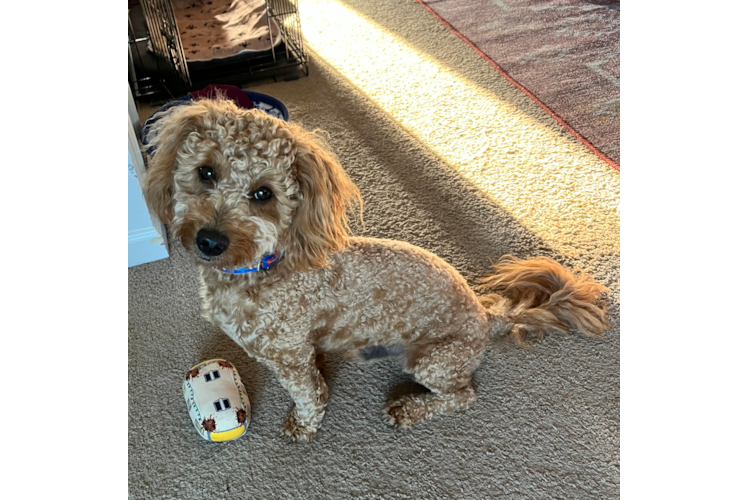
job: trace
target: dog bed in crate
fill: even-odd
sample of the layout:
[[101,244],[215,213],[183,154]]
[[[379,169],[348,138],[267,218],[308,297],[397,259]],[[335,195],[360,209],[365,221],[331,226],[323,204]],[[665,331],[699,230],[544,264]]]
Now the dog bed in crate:
[[[287,107],[278,99],[268,95],[256,92],[246,91],[240,91],[237,87],[235,92],[241,92],[251,101],[254,108],[262,111],[274,117],[285,121],[289,121],[289,113]],[[154,151],[154,147],[148,147],[148,134],[151,128],[159,118],[157,114],[174,106],[186,104],[196,98],[190,93],[174,101],[170,102],[163,106],[147,120],[142,127],[141,138],[142,143],[147,149],[147,154],[152,155]],[[228,90],[231,86],[224,86],[218,85],[217,88],[224,91]],[[195,94],[201,95],[210,89],[211,85],[209,87]],[[233,99],[239,106],[243,106],[240,99]],[[232,96],[229,90],[227,97]]]
[[273,18],[268,20],[265,0],[171,0],[187,64],[198,62],[217,61],[238,55],[266,52],[281,42],[280,28]]

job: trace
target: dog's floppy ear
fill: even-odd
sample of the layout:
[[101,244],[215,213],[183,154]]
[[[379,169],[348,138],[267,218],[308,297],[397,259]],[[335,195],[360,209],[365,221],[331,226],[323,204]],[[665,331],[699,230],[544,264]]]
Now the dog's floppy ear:
[[189,133],[195,130],[194,119],[205,110],[195,104],[174,106],[153,116],[158,120],[147,130],[148,151],[152,148],[153,154],[149,158],[144,182],[142,187],[145,200],[163,222],[167,224],[173,219],[173,175],[178,152]]
[[286,258],[293,267],[299,269],[307,269],[325,266],[328,254],[343,250],[347,242],[350,229],[346,213],[347,207],[357,204],[362,209],[362,202],[359,190],[349,178],[323,139],[313,132],[307,132],[298,126],[289,124],[296,147],[295,173],[299,188],[300,204],[295,214],[285,242]]

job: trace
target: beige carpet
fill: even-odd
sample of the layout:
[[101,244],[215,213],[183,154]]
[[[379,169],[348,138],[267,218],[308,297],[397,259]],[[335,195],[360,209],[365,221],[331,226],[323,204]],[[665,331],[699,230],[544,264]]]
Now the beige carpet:
[[[366,498],[613,498],[619,496],[619,174],[593,155],[415,2],[301,0],[302,24],[312,52],[310,78],[252,88],[280,98],[288,105],[292,119],[329,131],[331,144],[364,195],[366,235],[406,240],[431,250],[453,264],[473,283],[503,254],[552,256],[571,266],[579,266],[610,287],[612,330],[599,339],[557,335],[526,351],[505,343],[494,344],[474,378],[479,398],[473,410],[436,419],[407,432],[391,430],[379,413],[389,394],[409,389],[408,380],[390,360],[366,368],[334,359],[326,368],[331,401],[320,432],[310,445],[290,444],[278,432],[292,402],[268,371],[251,360],[223,334],[200,318],[196,272],[178,246],[170,259],[129,269],[129,482],[131,499]],[[219,356],[234,362],[247,387],[252,406],[250,433],[225,445],[203,442],[192,426],[180,391],[184,374],[194,363]]]

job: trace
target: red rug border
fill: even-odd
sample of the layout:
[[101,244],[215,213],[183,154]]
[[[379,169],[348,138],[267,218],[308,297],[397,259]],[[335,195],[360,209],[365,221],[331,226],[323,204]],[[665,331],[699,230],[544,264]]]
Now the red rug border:
[[492,65],[501,75],[513,85],[524,93],[534,101],[561,125],[571,133],[600,158],[616,170],[620,172],[620,165],[615,162],[592,144],[541,101],[523,86],[515,80],[498,64],[476,46],[447,21],[421,0],[415,0],[438,20],[465,42],[479,55]]

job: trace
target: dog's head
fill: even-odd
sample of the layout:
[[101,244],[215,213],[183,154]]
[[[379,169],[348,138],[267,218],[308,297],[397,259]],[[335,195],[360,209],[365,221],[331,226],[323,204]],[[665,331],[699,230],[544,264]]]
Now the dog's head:
[[256,265],[264,256],[285,251],[285,264],[299,270],[324,266],[329,253],[344,249],[348,236],[347,204],[361,201],[359,192],[321,138],[315,133],[272,117],[261,111],[240,109],[230,100],[206,100],[170,108],[163,113],[149,131],[148,138],[155,151],[149,162],[143,189],[146,200],[183,246],[206,265],[229,270]]

